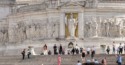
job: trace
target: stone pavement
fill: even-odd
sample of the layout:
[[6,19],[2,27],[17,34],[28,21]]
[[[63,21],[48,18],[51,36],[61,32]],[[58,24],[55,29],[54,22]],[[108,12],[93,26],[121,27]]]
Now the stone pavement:
[[[0,56],[0,65],[43,65],[41,64],[46,65],[57,65],[57,58],[58,56],[57,55],[53,55],[43,56],[41,55],[33,56],[32,55],[30,59],[25,58],[25,60],[23,60],[22,61],[21,56],[15,56],[17,55],[13,56]],[[81,62],[81,55],[61,55],[62,60],[61,65],[76,65],[77,61],[80,60]],[[118,65],[116,63],[116,59],[115,55],[110,55],[100,54],[96,54],[94,58],[95,59],[97,59],[100,63],[102,59],[106,57],[107,61],[107,64],[110,65]],[[123,59],[123,64],[125,64],[125,55],[122,55]],[[91,60],[90,56],[87,56],[86,58],[87,60]]]

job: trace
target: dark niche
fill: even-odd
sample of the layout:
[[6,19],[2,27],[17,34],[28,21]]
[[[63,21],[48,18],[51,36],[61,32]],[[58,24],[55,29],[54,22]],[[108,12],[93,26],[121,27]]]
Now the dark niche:
[[73,42],[69,42],[68,47],[69,48],[73,48]]

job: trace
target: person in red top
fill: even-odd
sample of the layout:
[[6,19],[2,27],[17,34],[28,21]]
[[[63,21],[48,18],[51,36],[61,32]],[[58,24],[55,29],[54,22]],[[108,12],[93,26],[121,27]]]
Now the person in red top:
[[58,65],[61,65],[61,57],[62,56],[58,55]]

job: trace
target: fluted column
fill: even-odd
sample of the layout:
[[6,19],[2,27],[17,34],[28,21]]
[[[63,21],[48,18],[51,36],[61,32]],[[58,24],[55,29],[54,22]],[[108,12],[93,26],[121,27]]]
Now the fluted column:
[[60,37],[61,39],[65,38],[65,21],[64,23],[65,19],[65,13],[60,13],[60,33],[59,31]]
[[85,13],[81,12],[79,13],[78,14],[78,36],[80,39],[84,38],[84,14]]

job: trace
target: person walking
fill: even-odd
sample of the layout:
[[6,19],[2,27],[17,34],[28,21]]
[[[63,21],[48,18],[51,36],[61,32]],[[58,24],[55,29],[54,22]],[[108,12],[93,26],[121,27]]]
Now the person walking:
[[116,62],[118,65],[122,65],[122,56],[121,55],[117,55],[117,59]]
[[25,49],[23,49],[22,53],[21,51],[22,57],[23,61],[25,58]]
[[58,55],[58,65],[61,65],[61,57],[62,56]]

